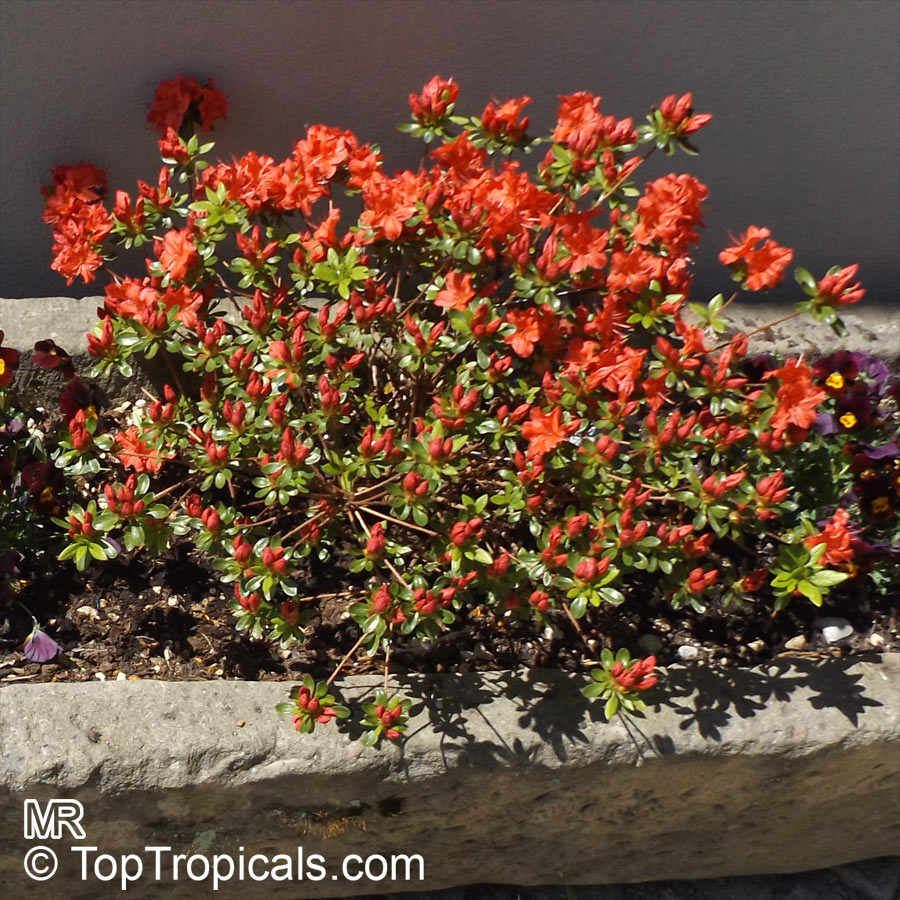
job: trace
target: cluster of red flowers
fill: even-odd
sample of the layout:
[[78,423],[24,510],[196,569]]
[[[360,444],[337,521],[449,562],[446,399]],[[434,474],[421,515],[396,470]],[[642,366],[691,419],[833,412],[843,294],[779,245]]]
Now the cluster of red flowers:
[[[395,634],[434,636],[475,598],[499,617],[548,617],[561,605],[576,620],[603,603],[624,603],[623,582],[637,571],[656,578],[659,596],[701,609],[706,593],[727,598],[764,587],[767,572],[726,558],[729,539],[776,559],[779,527],[795,547],[808,532],[793,514],[792,454],[821,427],[825,399],[841,403],[839,422],[862,423],[866,414],[846,385],[856,377],[848,366],[824,372],[799,359],[763,365],[747,359],[746,335],[714,346],[722,297],[685,315],[707,188],[691,175],[664,175],[635,190],[629,180],[649,154],[633,155],[639,143],[672,151],[711,119],[693,111],[691,94],[667,97],[642,126],[601,112],[601,97],[582,92],[560,97],[551,149],[532,174],[511,155],[532,146],[525,97],[487,105],[480,119],[455,116],[458,85],[437,76],[411,98],[409,132],[438,143],[416,171],[386,172],[378,149],[340,128],[313,125],[282,161],[255,152],[204,167],[195,144],[176,133],[192,120],[207,128],[225,105],[215,88],[180,76],[160,87],[149,118],[161,130],[165,167],[153,189],[141,184],[136,202],[121,191],[104,231],[82,226],[92,254],[103,237],[152,250],[146,278],[119,278],[106,289],[103,326],[89,340],[101,368],[126,367],[132,353],[180,355],[172,383],[130,427],[98,437],[88,416],[72,420],[73,454],[105,451],[133,475],[107,493],[106,514],[128,520],[137,505],[130,486],[169,469],[183,499],[171,496],[158,528],[193,535],[235,586],[234,608],[243,626],[286,643],[303,635],[297,578],[305,559],[349,552],[349,571],[367,580],[350,612],[362,628],[361,644],[373,655]],[[748,290],[777,286],[794,254],[753,225],[719,256]],[[79,166],[59,173],[47,221],[103,220],[96,173]],[[853,266],[802,282],[819,317],[862,296]],[[848,521],[841,511],[806,546],[826,545],[823,565],[844,566],[852,552]],[[653,687],[655,658],[633,663],[604,661],[616,695]],[[301,728],[320,720],[311,687],[298,703]],[[349,207],[333,203],[339,185],[359,201],[358,217],[341,225]],[[214,299],[224,291],[235,303],[238,319],[224,318]],[[192,178],[187,204],[174,198],[170,185]],[[398,731],[379,711],[372,727]]]
[[656,666],[656,656],[651,656],[635,661],[629,666],[620,661],[615,663],[609,672],[615,689],[622,692],[648,690],[658,684],[658,677],[654,673]]
[[176,78],[162,82],[157,86],[153,102],[147,115],[147,121],[156,127],[161,134],[166,135],[171,130],[177,132],[186,120],[197,119],[203,131],[210,131],[218,118],[226,118],[227,100],[211,78],[204,86],[193,77],[179,74]]
[[51,185],[41,189],[45,198],[44,221],[53,226],[53,261],[50,267],[65,277],[67,285],[71,285],[77,276],[87,283],[94,280],[96,271],[104,264],[99,251],[103,241],[113,229],[113,222],[101,201],[106,191],[106,176],[104,171],[83,161],[75,166],[62,165],[53,169]]
[[851,560],[854,555],[852,544],[852,534],[848,527],[850,520],[849,513],[844,509],[839,507],[835,512],[831,520],[825,525],[820,533],[806,538],[804,543],[811,549],[823,543],[826,548],[823,559],[828,565],[839,568]]
[[793,259],[793,250],[780,246],[770,239],[770,229],[750,226],[744,234],[734,240],[734,245],[727,248],[719,254],[720,261],[731,268],[743,282],[749,291],[758,291],[775,287],[780,282],[787,267]]

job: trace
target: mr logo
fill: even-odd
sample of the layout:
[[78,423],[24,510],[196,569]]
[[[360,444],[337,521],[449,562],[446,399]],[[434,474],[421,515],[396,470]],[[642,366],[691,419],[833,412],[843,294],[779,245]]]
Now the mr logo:
[[51,799],[43,810],[38,800],[26,799],[24,803],[24,836],[25,840],[44,839],[59,839],[62,835],[62,826],[66,827],[74,839],[85,840],[85,833],[80,823],[84,813],[83,807],[80,801],[65,799]]

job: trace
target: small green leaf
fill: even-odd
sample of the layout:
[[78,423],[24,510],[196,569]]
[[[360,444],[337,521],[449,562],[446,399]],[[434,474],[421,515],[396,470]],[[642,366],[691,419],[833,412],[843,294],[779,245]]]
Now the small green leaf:
[[611,721],[613,716],[618,712],[619,706],[619,699],[617,695],[613,694],[606,703],[604,710],[604,714],[607,720]]
[[823,595],[816,585],[806,580],[802,580],[797,585],[797,590],[812,601],[817,606],[822,606]]

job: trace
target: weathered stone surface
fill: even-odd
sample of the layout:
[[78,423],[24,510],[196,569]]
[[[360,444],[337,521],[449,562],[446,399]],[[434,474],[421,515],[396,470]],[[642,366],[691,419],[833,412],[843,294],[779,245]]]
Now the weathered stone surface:
[[[830,326],[814,321],[811,317],[804,315],[765,329],[751,338],[751,352],[794,356],[802,354],[811,359],[842,349],[865,352],[885,359],[896,372],[900,367],[900,306],[864,303],[841,311],[841,316],[847,327],[847,335],[843,337],[836,336]],[[761,326],[778,320],[791,312],[791,308],[771,303],[750,301],[731,305],[724,316],[729,325],[727,337],[739,330],[749,334]]]
[[[183,854],[267,854],[321,853],[329,867],[325,880],[283,883],[232,880],[221,883],[216,896],[249,898],[337,896],[404,887],[401,878],[385,883],[344,879],[339,863],[346,854],[422,854],[425,880],[408,882],[409,890],[482,882],[509,884],[593,884],[799,871],[893,853],[900,844],[900,654],[865,662],[801,660],[748,671],[671,668],[655,705],[642,720],[606,724],[571,679],[554,672],[496,673],[480,676],[421,676],[397,684],[416,700],[407,743],[367,751],[329,726],[311,738],[297,735],[272,709],[287,691],[284,684],[119,682],[78,685],[18,685],[0,689],[0,879],[4,897],[23,897],[35,887],[23,875],[22,859],[33,842],[22,839],[24,799],[75,798],[84,804],[85,843],[111,854],[141,853],[146,872],[132,896],[186,897],[184,862],[180,882],[171,882],[170,854],[162,853],[164,883],[153,884],[153,857],[142,848],[161,845]],[[93,854],[88,854],[88,881],[80,881],[80,858],[67,838],[37,841],[57,851],[60,869],[52,881],[73,898],[120,895],[118,882],[105,885],[93,878]],[[377,678],[350,678],[340,685],[345,698],[358,698],[378,686]],[[190,887],[190,896],[207,895],[208,885]]]
[[[34,342],[50,339],[71,354],[77,372],[87,374],[95,362],[87,353],[86,335],[91,332],[98,320],[97,309],[104,302],[99,296],[80,299],[61,297],[13,299],[0,298],[0,329],[5,332],[4,345],[18,349],[22,355],[22,363],[16,373],[14,382],[16,390],[23,402],[53,408],[65,381],[58,372],[49,371],[30,364]],[[135,359],[133,375],[129,379],[114,371],[98,385],[106,402],[114,403],[123,399],[137,399],[143,388],[158,394],[167,373],[164,365],[158,360],[140,363]]]

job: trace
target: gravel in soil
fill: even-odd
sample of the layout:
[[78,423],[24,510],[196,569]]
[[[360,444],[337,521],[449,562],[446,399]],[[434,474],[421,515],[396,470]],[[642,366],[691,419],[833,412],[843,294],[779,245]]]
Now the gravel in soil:
[[[183,546],[155,560],[121,557],[80,575],[40,557],[29,562],[17,603],[0,604],[0,684],[22,682],[75,682],[112,679],[204,680],[213,679],[296,681],[306,672],[325,679],[360,636],[347,608],[362,597],[361,591],[329,582],[328,572],[306,591],[316,598],[317,616],[307,625],[308,640],[285,650],[265,640],[255,640],[238,631],[228,602],[232,590]],[[777,658],[801,657],[824,658],[900,650],[900,588],[881,598],[852,589],[830,596],[821,610],[801,599],[773,617],[770,606],[762,603],[698,613],[686,608],[678,611],[640,599],[616,608],[593,609],[576,625],[561,611],[554,611],[543,627],[480,607],[434,641],[404,640],[391,652],[391,672],[459,672],[539,667],[576,671],[588,669],[604,648],[628,647],[634,656],[655,653],[661,666],[682,662],[724,667],[756,665]],[[24,605],[65,651],[47,664],[28,662],[19,648],[33,625]],[[384,662],[361,656],[343,670],[346,674],[377,673]],[[853,630],[836,641],[832,620],[837,620],[837,633]]]

